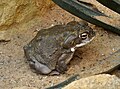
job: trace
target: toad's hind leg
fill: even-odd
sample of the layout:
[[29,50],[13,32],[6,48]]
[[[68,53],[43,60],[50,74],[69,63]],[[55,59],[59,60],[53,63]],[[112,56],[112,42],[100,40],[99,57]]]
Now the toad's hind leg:
[[49,74],[51,71],[48,67],[34,59],[35,60],[30,61],[30,66],[34,68],[37,72],[37,73],[44,74]]
[[29,63],[30,67],[35,69],[37,73],[44,74],[49,74],[51,71],[51,69],[50,69],[45,65],[37,61],[35,57],[33,56],[34,52],[33,50],[32,52],[31,46],[26,45],[25,47],[24,45],[24,51],[27,59]]

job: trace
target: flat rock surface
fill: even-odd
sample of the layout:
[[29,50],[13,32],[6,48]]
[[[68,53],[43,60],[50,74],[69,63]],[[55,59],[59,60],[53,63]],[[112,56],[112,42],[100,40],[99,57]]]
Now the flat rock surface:
[[[77,73],[79,73],[85,71],[85,70],[90,68],[95,67],[95,65],[98,61],[102,60],[119,49],[120,49],[120,36],[119,36],[108,31],[105,31],[104,29],[91,24],[89,24],[94,30],[96,33],[96,38],[89,44],[83,47],[78,49],[75,54],[73,59],[68,66],[68,70],[65,74],[58,76],[49,76],[41,75],[34,73],[33,73],[28,64],[24,55],[23,47],[31,40],[32,40],[39,30],[43,28],[48,28],[55,25],[60,24],[64,24],[74,20],[79,21],[80,19],[74,16],[63,10],[57,6],[54,7],[50,9],[42,18],[38,17],[37,17],[26,23],[21,25],[15,24],[12,26],[10,26],[8,30],[11,30],[13,34],[10,35],[11,38],[9,42],[0,42],[0,88],[3,89],[10,89],[23,86],[30,87],[34,87],[40,89],[44,89],[47,87],[52,86],[61,82],[67,79],[71,76]],[[110,16],[120,21],[120,16],[114,12],[96,2],[95,0],[91,0],[95,5],[105,13]],[[106,68],[107,64],[102,66],[104,68]]]
[[63,88],[61,89],[119,89],[120,87],[120,79],[117,77],[113,75],[103,74],[99,75],[97,75],[85,78],[80,79],[75,81]]

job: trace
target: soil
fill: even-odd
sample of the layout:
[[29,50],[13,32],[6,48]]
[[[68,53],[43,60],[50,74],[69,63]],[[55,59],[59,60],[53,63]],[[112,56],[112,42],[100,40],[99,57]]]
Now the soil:
[[[93,28],[96,33],[96,36],[94,40],[89,44],[83,47],[78,49],[75,54],[73,59],[68,66],[68,72],[67,70],[65,74],[62,74],[58,76],[50,76],[37,74],[32,71],[29,66],[24,55],[23,47],[31,40],[32,40],[39,30],[43,28],[48,28],[55,25],[60,24],[66,24],[66,23],[74,20],[78,21],[82,20],[78,18],[65,11],[59,7],[57,6],[56,6],[52,8],[40,19],[41,18],[37,17],[24,25],[21,25],[15,24],[9,28],[8,32],[12,32],[14,34],[12,34],[9,42],[0,42],[0,88],[3,89],[11,89],[15,87],[23,87],[21,86],[35,87],[41,89],[52,86],[58,83],[63,81],[73,75],[77,73],[81,70],[85,69],[87,67],[92,67],[89,65],[94,65],[98,60],[102,60],[111,54],[119,49],[120,49],[120,36],[111,32],[107,31],[100,27],[98,27],[89,23],[89,25]],[[120,15],[106,8],[100,4],[96,2],[93,2],[101,11],[119,21],[120,23]],[[118,70],[117,75],[120,75],[118,74],[120,71],[119,72]]]

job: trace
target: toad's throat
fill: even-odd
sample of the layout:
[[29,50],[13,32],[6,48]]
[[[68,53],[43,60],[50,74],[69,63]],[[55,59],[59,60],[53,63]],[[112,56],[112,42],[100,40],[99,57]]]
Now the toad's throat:
[[81,42],[83,43],[78,44],[74,47],[71,48],[71,51],[74,52],[76,48],[81,47],[91,42],[94,38],[93,36],[93,38],[89,40],[87,39],[83,41]]

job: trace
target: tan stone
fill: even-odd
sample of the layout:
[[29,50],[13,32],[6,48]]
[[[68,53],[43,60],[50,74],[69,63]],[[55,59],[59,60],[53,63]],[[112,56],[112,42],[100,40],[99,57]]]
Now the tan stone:
[[79,80],[77,80],[73,82],[62,89],[120,89],[120,79],[114,75],[102,74],[99,75],[91,76],[92,77],[83,78]]
[[12,32],[8,31],[3,30],[5,31],[0,31],[0,42],[3,42],[1,41],[6,42],[12,40],[10,39],[11,37],[11,33]]
[[39,15],[39,16],[43,15],[40,13],[44,13],[52,4],[53,6],[53,2],[50,0],[0,0],[0,30],[3,30],[8,28],[11,24],[25,22],[27,23],[29,21],[34,18],[34,17]]

